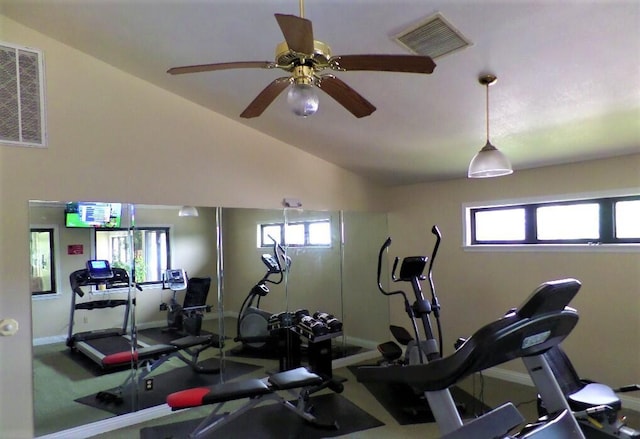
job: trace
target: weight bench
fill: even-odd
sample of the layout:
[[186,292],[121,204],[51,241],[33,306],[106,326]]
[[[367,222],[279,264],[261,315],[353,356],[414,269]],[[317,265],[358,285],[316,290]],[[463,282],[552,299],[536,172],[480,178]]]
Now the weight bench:
[[[309,387],[322,386],[323,380],[319,375],[309,372],[303,367],[274,374],[265,378],[223,383],[207,387],[194,388],[173,393],[167,396],[166,401],[173,411],[211,404],[215,404],[213,411],[196,428],[188,437],[193,438],[201,438],[247,412],[258,404],[268,401],[276,401],[306,421],[320,428],[338,429],[337,423],[329,424],[321,424],[315,416],[311,414],[308,405]],[[244,398],[250,398],[245,404],[235,411],[219,414],[225,403]],[[276,392],[285,390],[296,396],[298,401],[294,404]],[[296,394],[295,389],[301,389]]]
[[[213,334],[201,336],[188,336],[177,339],[165,344],[157,344],[139,348],[134,353],[130,350],[119,352],[105,356],[102,361],[105,367],[114,367],[134,363],[142,371],[137,375],[136,384],[140,383],[151,373],[167,361],[174,357],[179,359],[189,366],[197,373],[215,374],[220,372],[220,368],[205,368],[198,364],[199,354],[204,350],[217,344]],[[122,396],[125,390],[134,384],[134,377],[130,374],[123,383],[115,390],[98,392],[96,398],[103,402],[123,403]],[[186,356],[183,352],[189,354],[190,358]]]

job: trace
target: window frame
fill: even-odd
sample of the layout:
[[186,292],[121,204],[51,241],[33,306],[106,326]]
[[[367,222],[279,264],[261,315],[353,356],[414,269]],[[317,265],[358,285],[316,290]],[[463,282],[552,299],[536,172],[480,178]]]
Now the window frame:
[[[164,231],[166,234],[166,246],[167,250],[166,254],[167,268],[171,268],[171,258],[172,254],[171,249],[172,246],[171,241],[171,231],[172,227],[167,225],[152,225],[146,226],[137,226],[133,228],[128,228],[124,227],[118,228],[93,228],[93,255],[97,255],[97,247],[98,243],[97,236],[97,232],[108,232],[123,231],[135,233],[137,231]],[[131,281],[142,287],[151,287],[162,284],[162,279],[155,281],[149,281],[137,283],[135,277],[135,272],[136,268],[135,263],[135,257],[134,259],[132,269],[132,273],[133,273]],[[102,292],[99,289],[92,292]]]
[[[318,219],[288,222],[280,222],[262,223],[258,224],[258,244],[259,248],[265,248],[270,247],[274,244],[270,241],[264,241],[264,228],[278,226],[280,229],[280,235],[282,242],[278,243],[284,246],[294,248],[332,248],[331,238],[329,244],[311,244],[309,238],[309,225],[320,223],[327,223],[331,231],[331,218],[324,218],[322,219]],[[304,224],[304,244],[291,244],[287,242],[285,232],[286,226],[292,226],[299,225]]]
[[[31,297],[34,299],[53,298],[61,295],[58,284],[59,280],[59,271],[58,262],[59,258],[58,249],[59,240],[58,233],[58,225],[30,225],[30,237],[32,232],[50,232],[50,247],[51,269],[51,282],[52,290],[34,291],[30,291]],[[30,263],[31,268],[31,250],[29,251]]]
[[[640,251],[640,238],[616,238],[615,233],[616,218],[615,203],[621,201],[631,201],[640,200],[640,190],[635,188],[630,190],[605,192],[589,194],[581,194],[541,198],[495,201],[484,203],[468,203],[463,205],[463,248],[468,249],[488,249],[511,250],[551,248],[560,249],[576,249],[595,248]],[[599,204],[599,239],[537,239],[537,211],[538,207],[576,205],[594,203]],[[525,240],[476,240],[475,212],[505,210],[516,208],[525,208]]]

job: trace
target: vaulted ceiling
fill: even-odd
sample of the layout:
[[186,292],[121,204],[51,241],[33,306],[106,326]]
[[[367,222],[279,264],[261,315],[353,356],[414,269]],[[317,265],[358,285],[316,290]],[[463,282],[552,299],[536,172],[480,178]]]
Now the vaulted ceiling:
[[438,13],[471,43],[468,47],[434,59],[437,65],[432,74],[355,71],[333,73],[378,108],[368,117],[356,118],[325,93],[320,94],[319,112],[305,119],[292,115],[283,92],[258,118],[245,119],[238,116],[260,91],[284,72],[277,69],[240,69],[172,76],[165,73],[169,67],[233,61],[273,61],[276,45],[284,40],[273,13],[300,15],[299,0],[0,0],[1,14],[163,88],[317,156],[379,182],[392,185],[465,177],[470,158],[485,144],[485,88],[478,83],[479,74],[491,72],[498,76],[498,82],[490,88],[490,141],[510,158],[515,170],[640,152],[640,2],[632,0],[592,1],[368,0],[306,0],[303,16],[312,21],[315,38],[331,46],[333,54],[411,54],[393,37]]

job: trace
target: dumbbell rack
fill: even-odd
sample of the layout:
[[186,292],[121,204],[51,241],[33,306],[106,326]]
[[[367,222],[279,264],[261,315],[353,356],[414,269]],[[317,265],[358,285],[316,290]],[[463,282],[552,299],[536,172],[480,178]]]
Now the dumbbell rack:
[[332,368],[332,339],[343,335],[343,331],[340,331],[314,337],[309,337],[305,334],[300,334],[308,340],[308,348],[307,352],[309,364],[311,371],[317,374],[331,378],[333,377]]

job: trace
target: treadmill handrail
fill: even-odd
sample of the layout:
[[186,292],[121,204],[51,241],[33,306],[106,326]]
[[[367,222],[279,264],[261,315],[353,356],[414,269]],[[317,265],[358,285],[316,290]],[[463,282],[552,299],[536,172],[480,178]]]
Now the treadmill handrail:
[[85,269],[77,270],[71,273],[69,277],[72,291],[82,298],[85,294],[81,287],[84,286],[105,284],[109,287],[120,286],[124,287],[129,286],[129,276],[126,270],[121,268],[112,268],[114,275],[112,278],[104,279],[94,279],[90,277],[89,270]]

